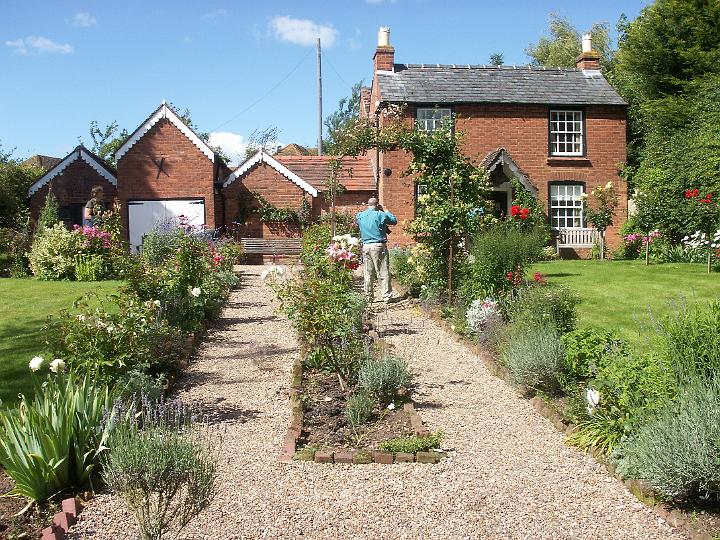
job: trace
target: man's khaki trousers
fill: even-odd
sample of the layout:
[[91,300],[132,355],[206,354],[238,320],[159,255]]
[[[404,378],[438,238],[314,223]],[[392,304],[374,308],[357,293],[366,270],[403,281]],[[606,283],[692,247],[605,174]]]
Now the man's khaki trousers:
[[390,265],[388,249],[385,243],[368,243],[363,244],[364,264],[364,290],[366,298],[370,301],[374,301],[374,285],[376,280],[379,281],[380,292],[383,300],[388,301],[392,296],[392,289],[390,275]]

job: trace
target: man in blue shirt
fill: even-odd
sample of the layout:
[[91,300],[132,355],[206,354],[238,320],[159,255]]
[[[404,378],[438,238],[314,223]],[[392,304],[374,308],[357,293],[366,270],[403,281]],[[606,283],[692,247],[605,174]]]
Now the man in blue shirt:
[[368,199],[368,209],[357,214],[356,219],[360,232],[361,239],[363,243],[364,267],[364,291],[368,301],[374,301],[374,282],[378,280],[383,301],[388,303],[393,301],[387,245],[387,226],[397,224],[397,218],[390,212],[385,211],[378,205],[378,201],[375,197]]

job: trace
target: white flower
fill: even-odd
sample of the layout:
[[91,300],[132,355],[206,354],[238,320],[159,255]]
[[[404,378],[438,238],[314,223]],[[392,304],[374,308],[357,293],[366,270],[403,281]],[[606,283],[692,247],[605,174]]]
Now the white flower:
[[76,318],[77,318],[78,321],[83,322],[85,321],[85,316],[81,314],[78,314]]
[[395,405],[394,403],[390,403],[387,407],[388,410],[393,410],[395,409]]
[[156,300],[158,299],[154,300],[154,302],[153,302],[155,306],[160,307],[161,305],[161,304],[160,300]]
[[276,265],[272,265],[274,266],[270,266],[263,271],[260,276],[263,281],[266,281],[268,278],[273,279],[280,276],[284,275],[285,271],[284,267]]
[[588,403],[588,407],[587,408],[589,413],[592,414],[598,405],[600,401],[600,393],[596,390],[592,388],[588,387],[586,391],[586,399]]
[[107,332],[110,333],[114,332],[115,331],[115,327],[113,325],[109,325],[106,329]]
[[198,297],[200,296],[202,291],[201,290],[199,287],[194,287],[191,291],[191,295],[197,298]]
[[44,361],[43,357],[38,356],[34,356],[29,363],[29,368],[34,372],[38,371]]
[[64,371],[66,364],[62,359],[58,358],[56,358],[51,362],[49,366],[50,370],[54,373],[58,373],[58,371]]

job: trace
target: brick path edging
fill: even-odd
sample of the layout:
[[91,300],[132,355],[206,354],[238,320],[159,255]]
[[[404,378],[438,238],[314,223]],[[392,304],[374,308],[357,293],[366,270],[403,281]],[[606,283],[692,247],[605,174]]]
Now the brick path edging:
[[68,531],[76,522],[78,516],[82,510],[83,506],[78,498],[74,497],[65,499],[61,502],[61,510],[54,515],[52,524],[41,531],[41,540],[64,540]]
[[[715,537],[709,533],[702,532],[695,527],[691,517],[675,509],[669,510],[658,501],[662,500],[649,484],[641,480],[625,478],[617,472],[616,466],[612,463],[596,448],[592,447],[586,451],[599,463],[605,467],[610,475],[623,484],[629,492],[641,502],[652,509],[655,513],[672,527],[682,529],[687,533],[692,540],[711,540]],[[511,385],[508,369],[500,364],[486,350],[456,333],[448,322],[434,309],[426,304],[418,304],[421,312],[434,322],[457,342],[465,346],[485,364],[490,373]],[[572,424],[567,424],[559,412],[537,395],[528,400],[535,410],[542,416],[549,420],[557,430],[569,436],[578,428]]]
[[[307,352],[307,347],[301,344],[300,351],[292,367],[291,384],[289,392],[289,403],[291,411],[288,428],[283,443],[282,449],[278,458],[280,462],[285,463],[296,461],[311,461],[317,463],[367,464],[372,463],[387,465],[395,463],[437,463],[447,455],[442,451],[434,451],[411,453],[356,450],[336,451],[317,450],[309,448],[297,449],[297,442],[302,431],[303,423],[303,407],[300,398],[302,387],[303,360]],[[425,426],[413,403],[409,402],[403,405],[403,409],[409,416],[414,435],[419,436],[426,436],[430,434],[430,430]],[[369,333],[376,346],[382,349],[392,348],[390,344],[383,340],[374,331]]]

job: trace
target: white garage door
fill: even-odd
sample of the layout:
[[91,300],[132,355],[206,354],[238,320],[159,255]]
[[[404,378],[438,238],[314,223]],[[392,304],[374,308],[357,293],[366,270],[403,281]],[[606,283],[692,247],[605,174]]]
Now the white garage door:
[[186,217],[190,225],[205,225],[205,218],[204,200],[166,200],[144,201],[128,201],[129,237],[131,252],[138,252],[142,245],[143,238],[156,224],[177,218],[182,215]]

